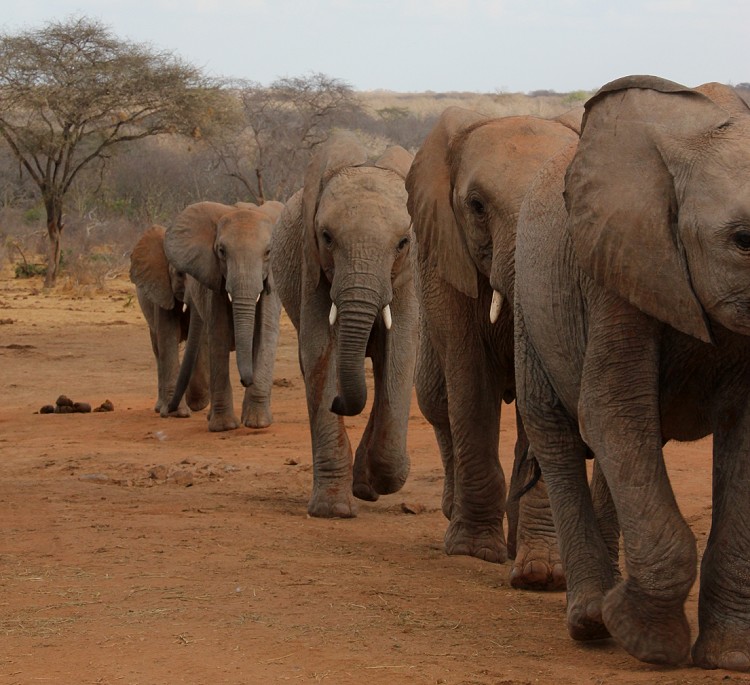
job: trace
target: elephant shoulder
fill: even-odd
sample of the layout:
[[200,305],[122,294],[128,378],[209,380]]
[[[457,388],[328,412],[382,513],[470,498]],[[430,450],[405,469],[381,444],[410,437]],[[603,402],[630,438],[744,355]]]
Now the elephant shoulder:
[[301,296],[301,287],[303,263],[302,253],[304,237],[304,230],[302,206],[302,191],[300,190],[286,203],[275,226],[272,238],[271,249],[271,267],[275,286],[282,303],[290,318],[294,322],[298,322],[299,304]]

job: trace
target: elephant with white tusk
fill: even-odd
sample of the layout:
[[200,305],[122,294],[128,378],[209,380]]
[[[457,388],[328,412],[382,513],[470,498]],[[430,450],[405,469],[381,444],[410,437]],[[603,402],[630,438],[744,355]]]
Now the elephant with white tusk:
[[[412,157],[400,147],[390,148],[374,162],[368,162],[366,151],[352,134],[338,133],[318,149],[306,172],[303,189],[289,200],[274,233],[272,263],[280,298],[299,335],[299,359],[305,381],[313,451],[313,490],[307,511],[314,517],[355,517],[356,507],[351,495],[367,500],[400,490],[409,472],[406,437],[416,352],[417,316],[410,253],[411,235],[404,182]],[[374,397],[372,410],[352,466],[351,449],[342,417],[361,413],[366,404],[365,356],[373,359]]]
[[[416,154],[406,181],[417,246],[416,281],[421,314],[416,386],[420,408],[434,428],[445,471],[442,512],[450,521],[444,538],[448,555],[470,555],[498,564],[515,557],[510,579],[513,587],[551,590],[564,589],[565,580],[543,481],[538,482],[519,499],[519,493],[533,480],[534,460],[525,459],[525,434],[519,421],[516,460],[509,495],[498,456],[500,410],[503,402],[511,402],[515,395],[513,341],[514,254],[518,211],[533,177],[550,156],[578,139],[579,112],[573,111],[554,121],[528,116],[490,118],[460,107],[446,109]],[[507,504],[508,543],[502,526]]]
[[197,354],[199,340],[205,326],[208,339],[211,408],[209,414],[209,431],[224,431],[240,427],[234,412],[229,372],[229,354],[234,348],[241,382],[245,389],[241,420],[244,426],[259,428],[269,426],[273,420],[270,406],[273,369],[279,332],[280,301],[274,289],[270,261],[270,250],[273,227],[283,207],[279,202],[267,202],[259,206],[247,203],[231,206],[213,202],[201,202],[189,206],[179,214],[165,235],[165,250],[170,262],[187,275],[187,297],[193,309],[186,348],[176,388],[170,404],[170,411],[179,404]]
[[[695,536],[680,512],[671,487],[662,449],[669,440],[696,440],[713,433],[713,509],[711,529],[701,563],[697,639],[692,648],[692,661],[700,667],[750,671],[750,318],[750,109],[732,88],[713,83],[693,89],[653,76],[631,76],[609,83],[587,102],[580,140],[549,161],[534,180],[519,214],[516,251],[515,338],[518,402],[532,450],[540,464],[547,485],[568,582],[567,630],[574,639],[585,640],[612,636],[627,652],[646,662],[677,665],[690,660],[690,625],[684,604],[695,581],[698,555]],[[593,451],[609,486],[622,531],[626,578],[619,578],[599,529],[585,479],[584,458]]]

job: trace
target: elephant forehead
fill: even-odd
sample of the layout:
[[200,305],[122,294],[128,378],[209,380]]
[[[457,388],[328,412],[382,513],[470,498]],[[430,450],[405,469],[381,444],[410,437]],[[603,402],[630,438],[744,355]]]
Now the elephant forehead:
[[233,240],[247,242],[265,242],[270,241],[273,223],[269,217],[258,213],[241,210],[233,214],[222,218],[217,227],[217,238],[224,240]]
[[513,169],[517,174],[527,168],[531,174],[556,151],[578,137],[574,132],[558,123],[524,116],[525,117],[508,117],[492,121],[472,131],[466,140],[461,155],[454,160],[454,171],[459,176],[501,173],[505,170]]
[[403,179],[393,172],[372,168],[360,168],[338,175],[330,180],[321,195],[316,218],[317,224],[332,227],[360,222],[367,223],[374,220],[381,220],[394,226],[395,230],[407,230],[410,221],[406,206],[407,195]]

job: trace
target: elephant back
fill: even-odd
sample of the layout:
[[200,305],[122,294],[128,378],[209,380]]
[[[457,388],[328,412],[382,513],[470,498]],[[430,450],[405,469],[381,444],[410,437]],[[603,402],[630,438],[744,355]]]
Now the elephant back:
[[164,248],[164,244],[166,229],[159,225],[153,225],[143,234],[134,247],[131,254],[130,279],[148,300],[167,310],[172,309],[175,304],[175,298],[172,288],[168,261]]

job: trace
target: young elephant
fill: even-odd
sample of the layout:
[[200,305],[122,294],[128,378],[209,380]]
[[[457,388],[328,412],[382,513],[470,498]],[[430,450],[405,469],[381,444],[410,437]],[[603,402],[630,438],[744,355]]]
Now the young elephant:
[[[186,339],[191,312],[185,300],[185,276],[168,263],[164,250],[164,237],[166,229],[155,224],[142,235],[131,254],[130,279],[135,284],[138,301],[149,328],[152,348],[157,364],[158,398],[154,409],[164,417],[168,415],[168,405],[175,389],[179,368],[179,345]],[[180,417],[190,416],[190,410],[200,410],[208,404],[208,378],[205,353],[199,353],[198,360],[191,376],[186,395],[175,408],[172,415]]]
[[416,155],[406,181],[417,246],[417,294],[420,305],[420,336],[416,383],[420,409],[433,426],[445,469],[443,512],[450,522],[445,537],[446,553],[471,555],[500,564],[515,556],[510,582],[514,587],[555,590],[564,588],[565,582],[544,485],[541,481],[522,498],[520,526],[516,532],[519,487],[533,478],[528,468],[532,460],[521,463],[525,446],[523,427],[518,421],[517,461],[508,502],[509,533],[507,548],[503,528],[506,499],[505,478],[498,459],[499,418],[502,401],[514,400],[513,327],[514,252],[518,211],[531,180],[548,158],[578,138],[580,113],[573,111],[560,121],[527,116],[491,118],[453,106],[445,110]]
[[246,388],[241,419],[245,426],[263,428],[272,423],[270,404],[273,368],[279,331],[280,301],[274,289],[270,266],[270,246],[273,226],[284,206],[277,202],[267,202],[258,207],[247,203],[234,207],[212,202],[201,202],[189,206],[179,214],[165,235],[165,251],[170,262],[189,276],[186,287],[192,310],[188,340],[176,390],[169,406],[170,412],[177,406],[192,369],[204,325],[207,327],[211,406],[209,416],[209,431],[235,430],[240,424],[235,415],[229,373],[229,354],[234,348],[242,385]]
[[[534,455],[538,458],[547,484],[568,582],[568,630],[575,639],[591,639],[611,634],[629,653],[647,662],[679,664],[688,658],[691,636],[683,605],[696,576],[696,541],[675,502],[661,451],[665,442],[714,435],[713,522],[701,568],[698,638],[691,653],[699,667],[750,670],[750,597],[748,593],[750,486],[750,109],[728,88],[714,84],[693,90],[652,76],[622,78],[605,86],[587,103],[580,142],[551,161],[538,175],[520,211],[516,249],[515,325],[518,402]],[[598,529],[585,479],[584,456],[593,451],[611,490],[622,530],[627,579],[618,582]]]
[[[377,161],[368,164],[365,150],[352,135],[339,134],[320,147],[307,169],[303,189],[290,199],[275,230],[271,263],[282,302],[298,333],[300,364],[305,381],[313,451],[313,492],[307,509],[312,517],[354,517],[357,511],[349,491],[368,501],[401,488],[409,472],[406,435],[415,360],[417,315],[410,256],[410,226],[404,181],[412,157],[400,147],[389,148]],[[361,413],[366,403],[365,356],[372,357],[375,389],[373,408],[359,446],[352,473],[351,449],[342,416]]]

